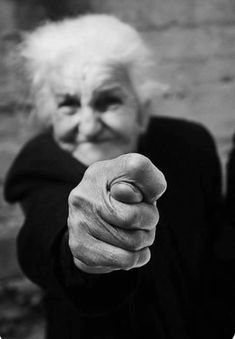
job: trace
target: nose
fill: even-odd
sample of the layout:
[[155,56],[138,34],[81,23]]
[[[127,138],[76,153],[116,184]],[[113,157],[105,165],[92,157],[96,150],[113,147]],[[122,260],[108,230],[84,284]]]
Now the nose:
[[78,124],[78,129],[80,138],[90,139],[95,138],[100,132],[102,128],[102,125],[101,120],[97,113],[94,112],[91,108],[87,107],[82,109],[82,113],[81,111],[80,114]]

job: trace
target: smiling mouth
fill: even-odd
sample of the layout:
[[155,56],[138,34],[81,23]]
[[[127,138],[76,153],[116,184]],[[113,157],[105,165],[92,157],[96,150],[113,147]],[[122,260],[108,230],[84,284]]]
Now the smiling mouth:
[[116,139],[114,138],[107,138],[97,139],[93,138],[95,139],[90,138],[92,139],[79,140],[78,139],[77,144],[83,144],[87,143],[94,144],[100,144],[105,143],[112,142]]

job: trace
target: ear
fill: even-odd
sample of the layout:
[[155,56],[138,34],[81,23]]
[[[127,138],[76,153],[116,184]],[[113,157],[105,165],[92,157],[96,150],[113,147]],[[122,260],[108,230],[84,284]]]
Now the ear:
[[148,99],[143,103],[140,103],[138,113],[138,119],[139,129],[141,134],[145,133],[145,132],[147,129],[150,118],[151,112],[151,101],[152,100]]

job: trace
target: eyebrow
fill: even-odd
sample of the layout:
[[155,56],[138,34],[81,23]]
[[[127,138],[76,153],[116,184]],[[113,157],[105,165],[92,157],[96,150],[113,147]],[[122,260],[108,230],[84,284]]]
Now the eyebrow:
[[112,94],[121,95],[121,96],[125,95],[125,91],[124,91],[122,86],[121,85],[117,85],[109,86],[104,85],[94,90],[94,97],[96,97],[100,95],[106,95]]
[[63,101],[66,100],[75,100],[80,101],[80,96],[76,94],[68,93],[64,92],[66,93],[57,93],[55,94],[57,99],[60,101],[63,100]]

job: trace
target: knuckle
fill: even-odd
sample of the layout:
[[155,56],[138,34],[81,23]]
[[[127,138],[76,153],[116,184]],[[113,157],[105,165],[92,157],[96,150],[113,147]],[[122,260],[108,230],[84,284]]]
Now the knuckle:
[[143,248],[151,246],[153,243],[155,238],[155,234],[156,228],[154,228],[150,230],[139,230],[135,231],[133,235],[131,236],[129,241],[128,244],[128,249],[131,251],[136,252],[143,249]]
[[145,247],[145,236],[144,231],[136,230],[138,231],[133,231],[133,235],[132,233],[130,237],[128,237],[128,244],[130,251],[137,251],[143,247]]
[[70,193],[68,197],[68,201],[69,205],[73,205],[76,204],[77,200],[77,198],[76,189],[73,189]]
[[153,245],[155,238],[156,230],[156,226],[155,228],[149,231],[148,234],[148,240],[146,246],[147,247],[148,247],[152,245]]
[[89,183],[92,179],[93,178],[94,180],[96,170],[95,169],[95,164],[93,164],[89,166],[84,173],[83,177],[81,181],[82,185],[83,184]]
[[83,180],[86,179],[94,181],[94,178],[96,178],[100,176],[106,169],[106,168],[108,161],[97,161],[99,162],[95,162],[90,165],[89,166],[86,170],[83,177]]
[[85,265],[90,266],[94,266],[98,265],[98,258],[90,249],[88,245],[87,247],[86,241],[78,240],[71,236],[69,238],[69,245],[72,255],[76,258],[83,262]]
[[158,224],[160,216],[159,213],[158,208],[157,210],[156,206],[153,206],[151,215],[150,216],[150,222],[152,226],[156,226]]
[[159,214],[158,210],[155,206],[147,204],[142,205],[144,206],[133,206],[131,212],[127,215],[122,217],[122,225],[127,228],[135,230],[139,229],[142,230],[149,230],[153,228],[155,228],[159,221]]
[[139,215],[138,211],[134,208],[130,208],[131,210],[119,215],[121,225],[125,228],[137,228],[139,220]]
[[95,174],[93,173],[97,171],[97,163],[92,163],[86,170],[84,174],[84,178],[85,177],[93,176]]
[[69,247],[71,251],[72,255],[73,254],[76,258],[79,251],[79,246],[78,242],[73,238],[75,237],[69,236],[69,242],[68,240]]
[[155,228],[159,221],[159,212],[156,206],[150,205],[146,205],[146,209],[144,210],[143,210],[142,214],[141,214],[139,219],[141,224],[146,225],[145,228],[147,229],[151,229]]
[[69,195],[68,198],[68,202],[69,206],[73,206],[77,207],[81,205],[81,204],[84,205],[84,203],[83,203],[86,198],[84,194],[84,190],[82,190],[82,187],[80,182],[75,188],[71,190]]
[[125,157],[126,165],[130,171],[135,170],[139,168],[141,168],[149,165],[151,162],[148,158],[140,154],[136,153],[131,153],[127,155],[125,155]]
[[159,212],[155,205],[145,204],[141,204],[143,205],[134,205],[128,206],[128,208],[123,209],[119,211],[117,218],[119,226],[120,226],[126,229],[130,229],[134,230],[141,229],[146,230],[154,228],[158,223],[159,221]]

